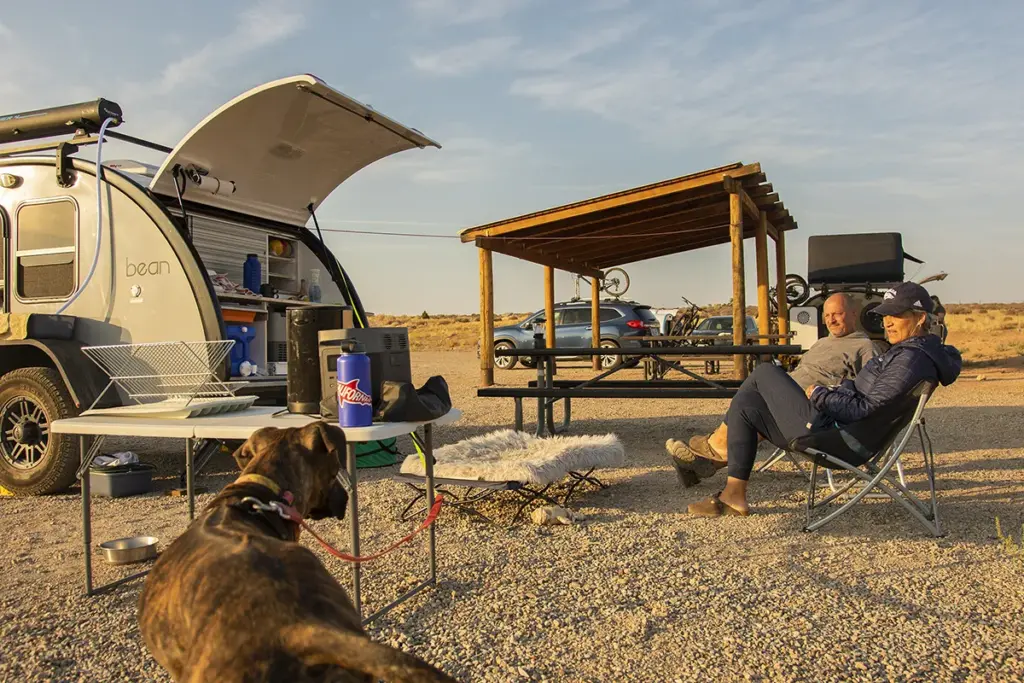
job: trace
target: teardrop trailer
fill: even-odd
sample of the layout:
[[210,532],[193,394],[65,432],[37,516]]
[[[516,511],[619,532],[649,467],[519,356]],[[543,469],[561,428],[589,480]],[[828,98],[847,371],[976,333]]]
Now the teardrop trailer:
[[[75,481],[79,455],[73,437],[49,433],[48,424],[88,409],[102,393],[108,379],[81,351],[86,346],[157,343],[178,340],[220,342],[240,323],[247,327],[248,357],[265,374],[243,377],[225,360],[219,380],[244,379],[263,403],[285,406],[286,312],[291,307],[321,305],[298,297],[319,270],[323,303],[345,306],[346,326],[367,326],[366,314],[352,281],[323,240],[315,212],[329,194],[354,173],[380,159],[411,148],[440,147],[436,142],[329,87],[313,75],[298,75],[260,85],[226,103],[199,123],[173,148],[111,130],[123,124],[122,110],[114,101],[102,100],[0,117],[0,223],[3,249],[0,269],[0,485],[16,494],[36,495],[64,491]],[[102,161],[103,144],[112,138],[165,156],[158,165],[134,161]],[[214,286],[217,274],[242,284],[244,264],[249,253],[259,257],[262,292],[255,296]],[[97,162],[75,156],[83,148],[96,149]],[[97,405],[110,405],[116,394]]]

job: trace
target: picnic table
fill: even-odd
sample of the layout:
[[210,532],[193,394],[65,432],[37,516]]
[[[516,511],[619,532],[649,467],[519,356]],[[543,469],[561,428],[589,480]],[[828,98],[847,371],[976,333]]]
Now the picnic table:
[[[624,399],[702,399],[731,398],[742,384],[742,380],[730,379],[714,380],[698,375],[677,362],[680,358],[692,356],[710,358],[739,355],[752,356],[758,364],[773,356],[802,354],[802,348],[797,345],[682,345],[617,348],[543,348],[543,336],[536,335],[534,349],[495,349],[495,355],[531,358],[536,366],[537,376],[524,387],[480,387],[477,396],[512,398],[514,402],[514,423],[517,430],[523,430],[523,400],[537,399],[537,436],[560,433],[570,426],[572,399],[577,398]],[[590,357],[618,355],[621,362],[588,380],[554,380],[554,362],[556,357]],[[611,380],[607,378],[624,370],[638,367],[644,361],[662,364],[684,374],[688,379],[665,379],[663,373],[655,378],[646,373],[644,380]],[[561,401],[563,405],[563,418],[561,426],[555,425],[554,404]]]
[[[104,414],[100,410],[88,415],[54,421],[51,426],[52,433],[79,435],[81,463],[78,474],[81,480],[84,563],[86,595],[91,596],[146,575],[149,569],[98,587],[93,586],[91,536],[91,502],[88,466],[99,452],[105,438],[115,436],[182,439],[185,443],[186,484],[190,522],[195,516],[194,485],[194,457],[196,441],[209,439],[245,440],[262,427],[301,427],[322,418],[289,413],[278,407],[253,407],[242,411],[206,417],[177,418]],[[429,422],[400,422],[376,423],[369,427],[343,428],[347,443],[344,469],[350,482],[348,515],[351,537],[352,554],[358,556],[360,551],[356,454],[356,444],[389,439],[423,429],[428,503],[434,504],[433,459],[433,426],[453,423],[461,418],[461,411],[453,408],[445,415]],[[365,625],[427,587],[437,583],[435,523],[429,525],[429,577],[387,605],[363,620]],[[359,563],[353,563],[353,601],[358,612],[362,615],[361,590],[361,568]],[[97,437],[87,449],[87,439]]]

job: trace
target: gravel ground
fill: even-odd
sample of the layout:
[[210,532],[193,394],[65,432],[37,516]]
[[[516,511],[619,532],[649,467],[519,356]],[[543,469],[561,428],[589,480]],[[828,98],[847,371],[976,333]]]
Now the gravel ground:
[[[971,372],[935,396],[927,414],[939,461],[940,507],[949,536],[932,540],[893,502],[869,501],[818,533],[802,534],[803,479],[787,464],[752,481],[753,517],[710,520],[687,516],[686,505],[719,489],[724,474],[689,491],[680,488],[663,451],[665,439],[711,429],[726,401],[589,401],[574,406],[574,434],[616,432],[626,445],[628,466],[602,474],[610,489],[585,492],[572,506],[586,517],[574,526],[538,527],[526,523],[511,529],[478,522],[449,508],[438,526],[439,586],[398,608],[369,628],[373,637],[421,656],[464,681],[797,680],[1018,681],[1024,679],[1024,635],[1019,627],[1024,600],[1024,559],[1007,556],[995,538],[994,518],[1019,534],[1024,517],[1024,375],[987,370],[982,383]],[[79,499],[73,494],[31,499],[2,498],[3,541],[0,545],[0,680],[168,680],[147,653],[135,623],[140,580],[92,600],[82,597]],[[439,445],[512,424],[511,402],[475,398],[476,359],[473,353],[415,354],[419,381],[436,372],[448,378],[464,421],[436,430]],[[94,541],[132,534],[156,534],[164,546],[186,527],[186,501],[156,493],[131,499],[95,500]],[[361,471],[360,503],[364,550],[378,548],[412,527],[395,521],[407,493],[388,479],[398,468]],[[363,592],[369,609],[379,607],[426,572],[425,538],[366,567]],[[108,446],[133,449],[160,469],[159,487],[167,489],[182,461],[177,443],[126,441]],[[231,458],[219,455],[197,483],[216,491],[234,476]],[[324,520],[316,528],[344,548],[347,526]],[[97,578],[103,582],[123,574],[96,555]],[[911,485],[920,490],[919,454],[906,458]],[[499,383],[524,384],[530,371],[499,372]],[[348,567],[320,552],[326,565],[348,584]],[[484,511],[506,520],[514,508],[508,502],[489,505]],[[562,369],[565,377],[588,376],[585,369]]]

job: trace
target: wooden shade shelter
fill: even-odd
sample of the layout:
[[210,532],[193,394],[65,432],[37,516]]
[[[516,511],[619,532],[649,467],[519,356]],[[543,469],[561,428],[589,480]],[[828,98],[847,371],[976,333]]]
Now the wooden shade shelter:
[[[545,266],[546,341],[549,347],[555,346],[554,311],[554,269],[560,269],[591,278],[593,345],[599,347],[599,282],[606,268],[731,242],[732,248],[734,344],[744,344],[745,276],[742,240],[751,236],[756,240],[759,332],[763,344],[769,332],[768,236],[775,240],[778,284],[785,283],[785,232],[798,227],[758,164],[734,164],[463,230],[460,234],[463,243],[473,242],[479,249],[481,312],[481,385],[493,385],[493,288],[492,253],[496,252]],[[788,334],[788,318],[784,286],[777,286],[780,334]],[[744,377],[746,364],[738,362],[737,371]]]

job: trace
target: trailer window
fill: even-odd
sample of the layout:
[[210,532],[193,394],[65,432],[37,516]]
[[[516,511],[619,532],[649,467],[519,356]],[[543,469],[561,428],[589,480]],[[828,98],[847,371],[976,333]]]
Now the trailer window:
[[64,299],[70,296],[75,289],[76,241],[78,222],[77,208],[72,200],[58,200],[22,205],[18,210],[16,220],[16,291],[18,298],[23,300]]

